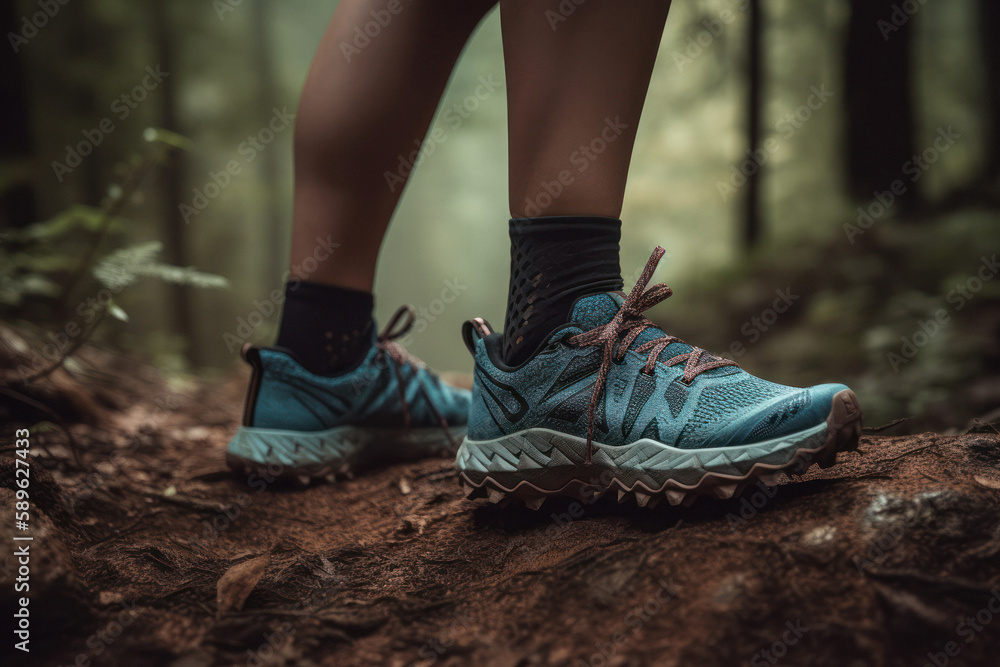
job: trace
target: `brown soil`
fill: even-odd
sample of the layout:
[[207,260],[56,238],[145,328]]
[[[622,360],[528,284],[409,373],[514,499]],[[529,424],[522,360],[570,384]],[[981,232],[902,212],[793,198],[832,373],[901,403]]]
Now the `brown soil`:
[[[1000,438],[994,429],[963,435],[865,436],[858,452],[842,454],[836,467],[787,480],[773,491],[754,488],[730,502],[702,498],[691,508],[642,509],[605,499],[593,504],[547,501],[540,511],[464,500],[450,461],[438,459],[374,470],[347,482],[301,489],[235,476],[223,464],[223,449],[239,418],[243,378],[173,388],[153,373],[121,357],[95,351],[74,377],[86,399],[75,397],[66,373],[37,390],[72,407],[76,457],[59,429],[32,434],[33,563],[31,659],[46,665],[465,665],[783,665],[888,666],[937,664],[996,666],[1000,639],[1000,591],[1000,480]],[[4,440],[0,486],[14,488],[12,437]],[[7,547],[2,600],[9,606],[14,566]],[[0,488],[8,546],[12,494]],[[26,655],[11,651],[9,633],[1,650],[23,665]],[[12,421],[32,423],[38,418],[23,412]]]

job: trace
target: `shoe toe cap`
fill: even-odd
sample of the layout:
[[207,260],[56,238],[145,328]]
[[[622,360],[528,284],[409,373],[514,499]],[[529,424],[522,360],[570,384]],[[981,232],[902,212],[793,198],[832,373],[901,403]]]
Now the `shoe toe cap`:
[[825,422],[830,413],[833,399],[838,392],[848,389],[844,384],[822,384],[792,393],[782,399],[763,408],[756,414],[747,419],[747,423],[751,425],[742,441],[746,443],[758,442],[797,433]]

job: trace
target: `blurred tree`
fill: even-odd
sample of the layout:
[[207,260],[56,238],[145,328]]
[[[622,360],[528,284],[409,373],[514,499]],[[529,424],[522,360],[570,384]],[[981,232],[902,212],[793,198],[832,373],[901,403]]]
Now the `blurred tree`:
[[[763,28],[761,19],[760,0],[749,0],[748,9],[748,62],[747,139],[750,155],[757,155],[757,151],[761,149],[761,126],[762,70],[763,70],[761,37]],[[761,169],[759,164],[757,169],[747,177],[743,238],[746,247],[753,247],[757,242],[761,234],[760,211],[760,181]]]
[[1000,178],[1000,42],[997,37],[1000,32],[1000,3],[995,0],[979,0],[979,13],[980,39],[985,69],[985,81],[987,109],[989,123],[986,150],[987,160],[985,178],[992,181]]
[[[179,266],[187,266],[191,264],[187,246],[187,227],[176,204],[183,200],[182,187],[183,153],[177,150],[168,158],[161,187],[164,200],[168,205],[164,208],[162,237],[167,261]],[[154,0],[149,5],[154,45],[159,65],[165,72],[175,72],[178,64],[175,56],[173,27],[166,11],[165,0]],[[190,341],[194,330],[194,316],[191,302],[181,285],[172,285],[169,291],[172,311],[172,330]],[[160,126],[170,131],[180,133],[178,118],[178,99],[175,76],[166,76],[160,84]]]
[[[271,47],[271,34],[273,23],[270,17],[270,2],[266,0],[257,0],[252,4],[251,25],[251,47],[255,72],[257,76],[258,92],[256,97],[257,117],[262,120],[270,117],[277,100],[277,84],[275,78],[273,62],[275,56]],[[268,264],[265,268],[265,274],[269,284],[279,283],[287,258],[278,250],[287,246],[287,229],[282,223],[278,197],[270,192],[266,198],[265,209],[266,243],[273,251],[267,254]],[[264,182],[274,184],[279,183],[282,175],[277,152],[269,149],[261,154],[261,168]]]
[[[845,81],[848,184],[852,195],[865,200],[870,199],[874,192],[887,190],[893,181],[900,178],[902,166],[913,154],[915,128],[910,50],[914,19],[901,8],[897,0],[851,0],[845,59]],[[920,203],[920,182],[911,185],[905,198],[901,198],[899,204],[903,208],[912,208]]]
[[[28,158],[32,151],[28,97],[22,59],[14,48],[2,48],[0,52],[0,87],[4,92],[4,104],[0,105],[0,159],[5,163]],[[0,183],[0,227],[12,226],[22,227],[36,219],[36,202],[33,189],[25,174],[12,170]],[[0,8],[0,35],[17,35],[22,29],[13,3],[4,3]]]

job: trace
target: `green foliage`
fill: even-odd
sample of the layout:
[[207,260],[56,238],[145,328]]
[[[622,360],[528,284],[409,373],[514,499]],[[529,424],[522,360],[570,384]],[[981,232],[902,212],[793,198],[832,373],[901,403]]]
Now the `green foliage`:
[[[5,233],[0,239],[0,305],[7,313],[16,315],[24,308],[39,300],[46,300],[55,307],[51,312],[66,313],[58,307],[69,303],[74,293],[86,287],[91,280],[115,295],[134,286],[141,277],[154,278],[168,283],[203,288],[229,288],[229,281],[221,276],[200,272],[192,267],[173,266],[158,260],[164,245],[158,240],[104,251],[109,239],[123,236],[133,224],[121,213],[127,203],[140,200],[142,184],[152,168],[163,163],[172,150],[191,148],[191,141],[175,133],[148,127],[142,135],[148,145],[146,155],[136,155],[127,163],[120,182],[111,185],[101,207],[74,205],[45,220]],[[104,298],[102,309],[116,319],[126,322],[130,319],[125,311],[110,298]]]
[[96,279],[111,290],[117,292],[133,284],[142,276],[157,278],[169,283],[189,285],[200,288],[229,288],[230,284],[226,278],[212,274],[200,272],[190,267],[179,267],[161,263],[155,260],[162,249],[162,242],[152,241],[117,250],[102,258],[94,268],[93,273]]
[[102,229],[123,230],[128,222],[118,217],[109,218],[98,208],[75,205],[60,212],[48,220],[37,222],[23,228],[8,231],[0,248],[0,305],[11,307],[19,306],[27,299],[38,297],[56,299],[65,294],[67,286],[60,280],[80,264],[79,245],[89,236],[100,234]]

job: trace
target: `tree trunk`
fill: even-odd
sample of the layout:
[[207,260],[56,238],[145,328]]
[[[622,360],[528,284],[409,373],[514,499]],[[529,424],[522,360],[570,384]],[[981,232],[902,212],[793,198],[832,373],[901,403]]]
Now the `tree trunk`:
[[[852,195],[864,200],[872,198],[875,192],[887,190],[894,180],[901,178],[903,165],[913,155],[914,133],[910,49],[914,18],[897,10],[898,0],[852,0],[845,59],[845,80],[848,182]],[[919,183],[908,184],[908,193],[899,199],[897,205],[909,209],[919,203]]]
[[[762,52],[761,39],[762,27],[760,5],[760,0],[750,0],[748,7],[748,88],[747,111],[747,141],[751,155],[756,155],[761,143],[760,123],[762,84]],[[754,247],[759,240],[761,233],[760,206],[760,189],[761,165],[757,165],[757,169],[747,177],[744,216],[743,240],[747,249]]]
[[[179,266],[187,266],[191,264],[187,246],[186,224],[183,220],[177,206],[182,198],[182,173],[184,158],[180,151],[173,151],[164,167],[164,176],[161,183],[164,206],[163,232],[164,260]],[[154,0],[150,5],[154,46],[160,66],[167,72],[174,72],[176,68],[171,27],[164,0]],[[168,286],[172,316],[172,330],[182,335],[189,343],[194,341],[194,320],[191,303],[185,290],[191,289],[180,284]],[[158,90],[160,95],[160,125],[165,129],[182,134],[177,117],[177,100],[176,77],[165,77]]]
[[995,0],[980,0],[980,12],[979,19],[982,54],[984,62],[987,109],[989,124],[986,140],[986,161],[985,178],[992,180],[1000,178],[1000,43],[996,37],[1000,32],[1000,4]]
[[[0,90],[4,90],[4,103],[0,105],[0,160],[6,163],[30,157],[32,147],[27,88],[23,65],[23,56],[12,49],[9,44],[0,49]],[[10,227],[22,227],[37,219],[37,209],[34,191],[29,182],[27,168],[23,178],[0,186],[0,229]],[[21,30],[20,15],[16,13],[14,3],[4,3],[0,8],[0,35],[19,34]]]
[[[258,80],[257,111],[257,120],[262,123],[270,117],[277,100],[277,89],[272,62],[273,55],[270,45],[270,31],[271,22],[268,17],[271,4],[266,0],[258,0],[252,4],[252,36],[254,67]],[[264,213],[265,217],[265,234],[270,250],[265,268],[265,278],[269,290],[283,273],[287,257],[279,250],[288,247],[287,229],[281,223],[282,214],[278,204],[278,199],[274,191],[269,190],[266,197]],[[273,187],[280,182],[280,164],[277,151],[272,148],[263,152],[261,165],[263,181]]]

